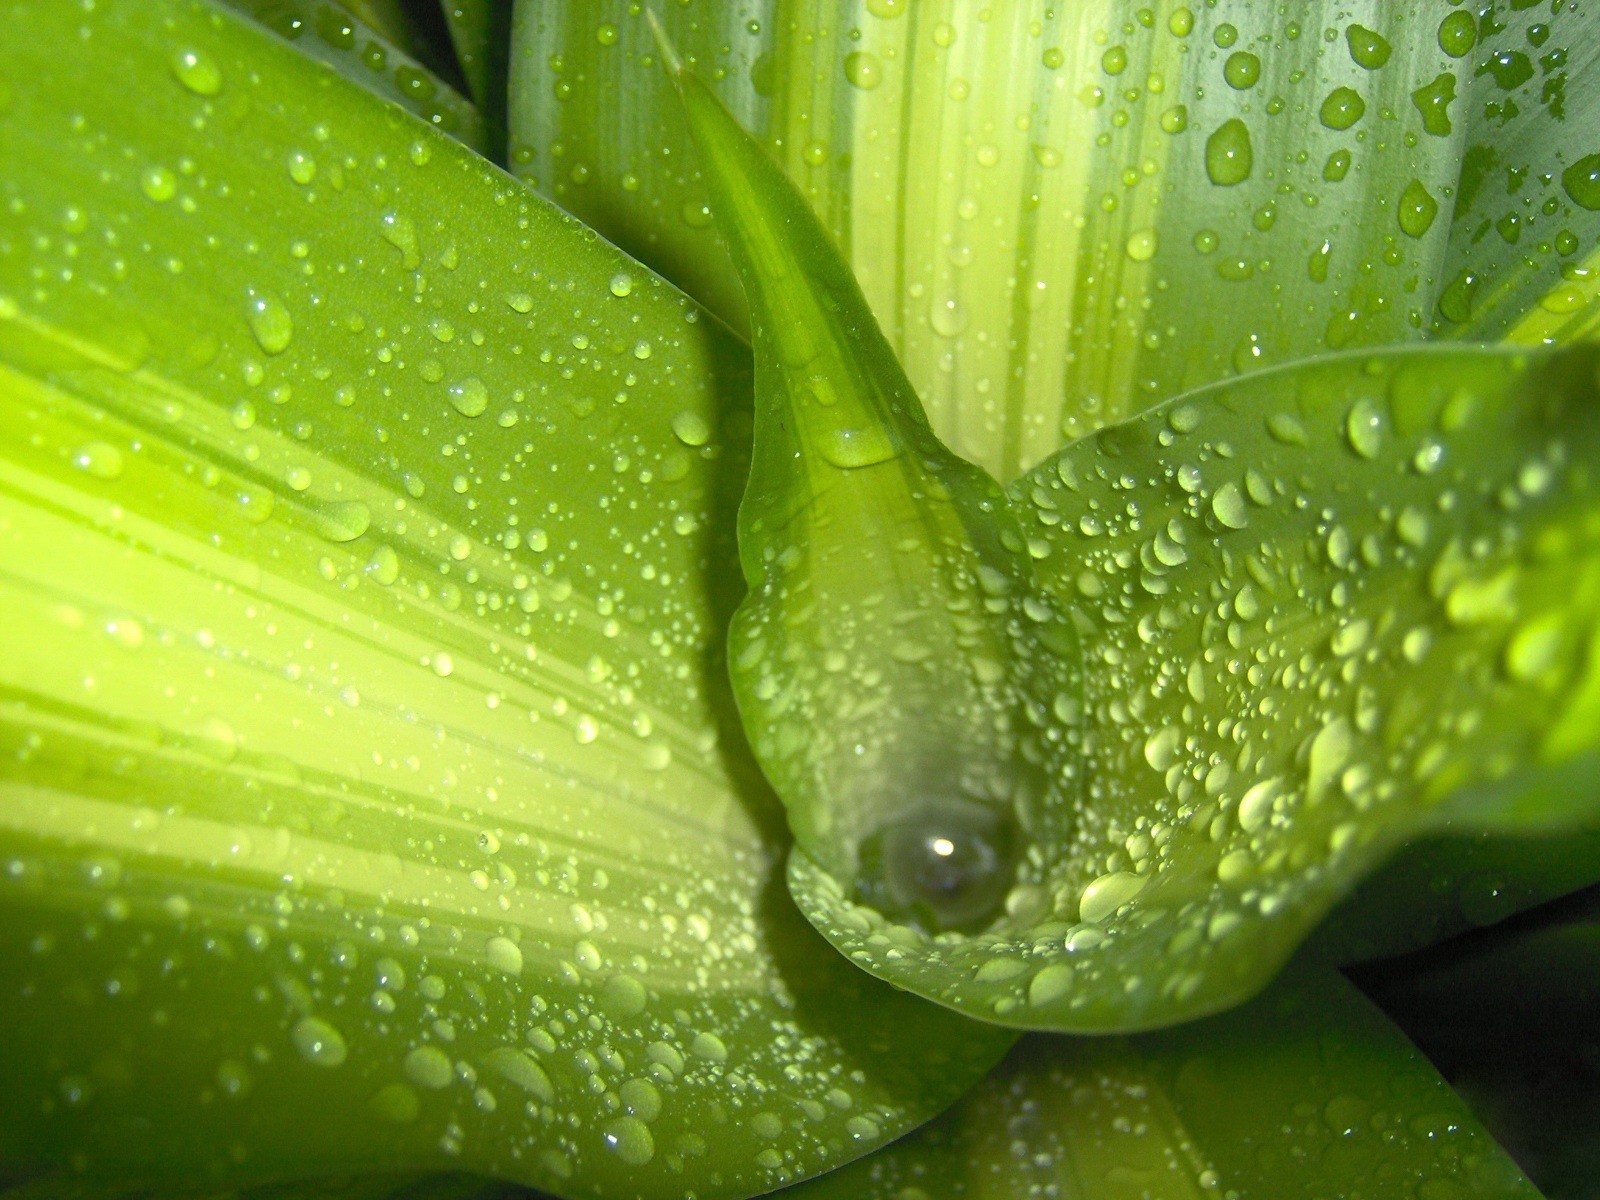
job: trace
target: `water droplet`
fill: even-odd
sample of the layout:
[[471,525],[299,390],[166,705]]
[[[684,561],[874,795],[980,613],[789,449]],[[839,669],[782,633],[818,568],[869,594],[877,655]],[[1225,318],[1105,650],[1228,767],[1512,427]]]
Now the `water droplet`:
[[541,1101],[548,1102],[555,1098],[554,1088],[548,1075],[538,1062],[524,1052],[512,1047],[502,1046],[494,1049],[485,1057],[484,1062],[502,1077]]
[[854,86],[863,90],[872,90],[878,87],[882,81],[882,66],[877,56],[867,51],[855,51],[845,56],[844,69],[847,80]]
[[1352,24],[1347,28],[1346,39],[1351,58],[1358,65],[1367,70],[1378,70],[1386,64],[1392,52],[1389,42],[1375,31],[1358,24]]
[[605,1126],[603,1137],[606,1147],[625,1163],[635,1166],[643,1165],[651,1161],[655,1152],[654,1138],[647,1125],[636,1117],[626,1116],[612,1121]]
[[1456,79],[1453,73],[1443,72],[1430,82],[1412,92],[1412,100],[1422,119],[1425,132],[1434,136],[1448,136],[1453,128],[1448,108],[1455,98]]
[[1325,98],[1320,109],[1320,119],[1323,125],[1334,130],[1348,129],[1363,117],[1366,106],[1363,97],[1355,89],[1343,86],[1332,89]]
[[1600,211],[1600,153],[1588,155],[1574,162],[1563,171],[1561,177],[1563,189],[1572,201],[1588,211]]
[[391,212],[383,215],[380,222],[383,237],[400,252],[405,269],[417,269],[421,263],[421,256],[415,226],[411,219],[399,213]]
[[627,272],[618,272],[612,276],[609,282],[609,289],[611,294],[619,298],[627,297],[633,291],[633,279]]
[[255,339],[263,351],[270,355],[280,354],[287,349],[293,337],[293,323],[291,315],[281,300],[274,293],[249,289],[246,313],[247,319]]
[[447,392],[451,404],[461,415],[471,418],[480,416],[486,411],[490,399],[485,385],[476,377],[469,377],[447,387]]
[[1427,190],[1420,180],[1413,178],[1400,195],[1397,211],[1398,222],[1403,232],[1414,238],[1420,238],[1429,230],[1438,213],[1438,202]]
[[157,165],[147,168],[141,175],[141,189],[148,198],[158,203],[170,200],[177,192],[177,177],[166,167]]
[[672,417],[671,425],[674,435],[684,444],[691,447],[703,446],[708,442],[711,432],[710,426],[703,416],[693,411],[685,410]]
[[1147,878],[1130,872],[1113,872],[1098,877],[1090,882],[1083,890],[1079,902],[1079,919],[1086,924],[1100,924],[1141,892],[1147,883]]
[[966,310],[956,297],[946,297],[933,303],[930,308],[930,323],[935,332],[944,337],[951,338],[957,337],[966,329],[968,322]]
[[415,1120],[421,1111],[420,1101],[413,1089],[404,1083],[392,1083],[382,1088],[370,1098],[369,1107],[380,1119],[397,1124],[405,1124]]
[[1236,51],[1228,57],[1224,66],[1224,78],[1229,85],[1239,90],[1245,90],[1254,86],[1259,79],[1261,70],[1261,61],[1257,55],[1248,51]]
[[1156,230],[1152,228],[1135,231],[1130,235],[1126,244],[1126,253],[1130,259],[1140,262],[1149,261],[1156,253],[1158,246],[1158,235]]
[[972,926],[992,919],[1000,907],[1015,870],[1018,838],[1014,820],[1009,813],[958,796],[924,800],[905,813],[889,820],[860,844],[860,892],[867,903],[896,918],[913,919],[933,930]]
[[1206,170],[1212,183],[1221,186],[1237,185],[1249,177],[1253,167],[1253,153],[1249,129],[1240,118],[1234,117],[1224,122],[1207,139],[1205,157]]
[[124,456],[118,448],[104,441],[92,441],[79,447],[72,453],[71,462],[74,467],[96,478],[113,479],[121,475],[124,468]]
[[496,935],[489,938],[485,945],[485,957],[490,966],[508,975],[516,976],[521,974],[524,964],[523,953],[518,945],[505,936]]
[[436,1046],[426,1045],[410,1050],[403,1063],[403,1071],[411,1081],[419,1086],[435,1090],[447,1087],[454,1078],[454,1069],[450,1058]]
[[1452,58],[1461,58],[1471,51],[1477,41],[1477,29],[1473,11],[1461,9],[1447,15],[1438,26],[1437,37],[1440,48]]
[[1362,398],[1354,404],[1347,415],[1346,433],[1350,446],[1362,457],[1372,459],[1377,457],[1382,448],[1386,423],[1386,418],[1382,408],[1368,398]]
[[338,501],[322,505],[314,514],[314,522],[318,533],[327,540],[339,543],[352,541],[362,536],[371,524],[371,513],[367,505],[359,501]]
[[314,159],[308,155],[298,150],[290,152],[287,162],[288,173],[293,181],[302,185],[308,185],[314,180],[317,172],[317,166]]
[[699,1058],[718,1063],[726,1061],[728,1053],[725,1043],[716,1035],[708,1032],[699,1032],[692,1038],[690,1045],[690,1052]]
[[1212,497],[1211,504],[1214,515],[1221,524],[1230,529],[1243,529],[1249,524],[1247,505],[1244,496],[1236,483],[1229,481],[1218,488]]
[[215,61],[208,55],[195,49],[185,48],[176,52],[171,59],[171,68],[176,79],[187,89],[200,96],[214,96],[221,90],[223,80],[221,72]]
[[824,436],[822,447],[823,456],[833,465],[842,469],[860,469],[894,459],[896,451],[886,432],[876,425],[863,428],[835,427]]
[[319,1067],[335,1068],[345,1062],[348,1054],[347,1046],[342,1035],[334,1026],[316,1017],[304,1016],[291,1029],[291,1040],[298,1053],[308,1062]]
[[1273,802],[1278,795],[1279,782],[1276,778],[1259,782],[1248,789],[1240,799],[1237,812],[1237,818],[1242,829],[1248,833],[1253,833],[1262,825],[1270,813]]
[[1043,968],[1032,977],[1028,990],[1028,1003],[1036,1007],[1051,1003],[1070,993],[1075,969],[1068,963],[1054,963]]
[[601,990],[600,1001],[602,1009],[612,1016],[620,1018],[636,1016],[644,1010],[648,1001],[648,994],[644,985],[631,975],[621,974],[609,979]]

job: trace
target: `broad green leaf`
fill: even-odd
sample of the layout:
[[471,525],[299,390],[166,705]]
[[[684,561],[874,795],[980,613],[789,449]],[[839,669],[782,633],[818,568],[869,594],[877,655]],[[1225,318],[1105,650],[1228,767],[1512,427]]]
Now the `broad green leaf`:
[[[464,97],[405,49],[391,20],[379,30],[363,22],[355,13],[374,17],[369,5],[336,5],[324,0],[217,0],[222,4],[253,18],[310,57],[326,63],[342,75],[383,98],[401,106],[442,131],[483,153],[489,149],[489,137],[481,113]],[[379,5],[384,12],[394,6]]]
[[507,65],[510,38],[511,0],[441,0],[441,7],[447,21],[457,58],[474,100],[481,109],[503,115],[506,103]]
[[[1121,2],[988,4],[970,0],[869,0],[842,6],[813,0],[657,5],[683,57],[784,165],[843,250],[941,438],[1006,482],[1069,440],[1195,386],[1322,351],[1421,339],[1440,321],[1451,334],[1498,338],[1546,291],[1556,310],[1593,291],[1589,267],[1600,219],[1560,182],[1591,155],[1600,11],[1588,5],[1496,7],[1482,16],[1442,1],[1277,8]],[[512,74],[512,166],[547,195],[699,296],[728,321],[742,321],[741,293],[716,240],[685,128],[672,109],[638,5],[621,0],[575,5],[519,0]],[[1472,320],[1465,329],[1439,316],[1459,299],[1461,270],[1474,272]],[[1528,233],[1515,248],[1479,226],[1509,211]],[[1519,331],[1526,341],[1576,329],[1564,318]],[[1532,77],[1508,91],[1500,86],[1531,63]],[[1457,193],[1466,191],[1469,212],[1452,222]]]
[[1066,1200],[1323,1200],[1327,1197],[1537,1198],[1539,1193],[1416,1049],[1339,975],[1301,976],[1235,1012],[1160,1034],[1106,1039],[1026,1038],[1001,1068],[940,1119],[874,1156],[783,1194],[799,1200],[955,1200],[962,1197],[1010,1200],[1046,1195]]
[[84,7],[11,0],[0,7],[8,80],[0,110],[0,1074],[7,1081],[0,1158],[13,1172],[224,1187],[359,1170],[489,1172],[569,1196],[735,1196],[776,1187],[861,1154],[943,1109],[1011,1042],[858,973],[810,931],[782,893],[782,819],[740,740],[719,645],[738,590],[731,513],[745,470],[750,375],[746,351],[681,295],[466,150],[232,16],[191,0],[136,0]]
[[1364,874],[1407,840],[1451,830],[1546,831],[1596,820],[1596,736],[1600,731],[1600,484],[1594,348],[1536,354],[1435,349],[1335,357],[1256,375],[1188,396],[1069,447],[1012,487],[1047,586],[1077,616],[1084,663],[1083,800],[1066,870],[1030,880],[1007,900],[1008,918],[978,938],[926,940],[853,901],[846,882],[791,858],[791,890],[833,943],[878,975],[973,1014],[1020,1025],[1135,1030],[1223,1008],[1259,990],[1317,920]]

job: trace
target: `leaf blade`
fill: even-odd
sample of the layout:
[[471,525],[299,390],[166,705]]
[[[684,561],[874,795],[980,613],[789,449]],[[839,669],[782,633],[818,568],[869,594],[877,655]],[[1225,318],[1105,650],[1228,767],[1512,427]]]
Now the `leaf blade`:
[[1414,1047],[1342,978],[1332,975],[1301,975],[1241,1010],[1163,1034],[1105,1039],[1027,1038],[998,1071],[942,1118],[868,1159],[784,1193],[798,1198],[922,1196],[934,1200],[966,1196],[1060,1195],[1065,1200],[1131,1196],[1192,1200],[1220,1192],[1247,1200],[1374,1194],[1416,1186],[1446,1194],[1537,1198],[1539,1193]]
[[[830,1166],[927,1117],[1004,1050],[998,1040],[864,979],[810,933],[772,884],[785,842],[732,724],[718,639],[734,595],[728,477],[740,478],[748,366],[743,350],[682,297],[472,155],[208,5],[162,0],[81,13],[42,3],[0,9],[0,39],[30,88],[0,114],[5,170],[0,276],[1,540],[4,900],[4,1073],[20,1083],[0,1130],[8,1165],[239,1184],[319,1171],[475,1169],[580,1195],[742,1194]],[[148,78],[165,103],[132,107],[49,69],[66,40],[91,78]],[[283,167],[298,146],[318,163],[309,183]]]
[[1441,829],[1534,830],[1593,824],[1593,788],[1538,785],[1591,778],[1597,723],[1592,697],[1597,569],[1591,534],[1594,350],[1585,346],[1557,356],[1432,349],[1316,360],[1190,395],[1068,448],[1012,489],[1033,511],[1025,530],[1049,544],[1041,577],[1078,616],[1084,653],[1085,799],[1067,861],[1006,924],[965,945],[917,943],[850,901],[816,872],[791,859],[790,889],[831,941],[874,973],[979,1017],[1022,1025],[1088,1030],[1145,1028],[1221,1009],[1259,990],[1331,904],[1402,843]]

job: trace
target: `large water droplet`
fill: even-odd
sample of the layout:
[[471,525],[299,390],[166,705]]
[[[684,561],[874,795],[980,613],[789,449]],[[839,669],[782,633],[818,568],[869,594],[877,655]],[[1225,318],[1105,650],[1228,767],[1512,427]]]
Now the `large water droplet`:
[[221,71],[214,60],[208,55],[196,49],[186,48],[176,52],[171,59],[171,68],[175,77],[186,88],[197,95],[210,96],[217,94],[221,89],[223,80]]
[[263,351],[271,356],[285,352],[293,337],[293,323],[291,315],[281,299],[273,293],[249,289],[246,314],[252,333]]
[[1347,28],[1346,37],[1351,59],[1366,70],[1377,70],[1386,64],[1390,57],[1392,49],[1388,41],[1377,32],[1358,24],[1352,24]]
[[924,801],[865,840],[860,848],[863,897],[890,916],[914,919],[933,930],[974,926],[994,918],[1014,874],[1019,847],[1015,822],[1009,813],[959,797]]
[[1574,162],[1563,171],[1561,176],[1563,188],[1573,202],[1590,211],[1600,211],[1600,153],[1588,155]]
[[312,1016],[304,1016],[291,1029],[291,1040],[296,1050],[307,1062],[320,1067],[336,1067],[345,1062],[349,1051],[342,1035],[332,1024]]
[[469,377],[447,387],[447,392],[452,405],[462,416],[475,417],[482,415],[488,407],[489,399],[486,387],[477,377]]
[[1253,153],[1249,129],[1240,118],[1234,117],[1224,122],[1207,139],[1205,157],[1206,169],[1211,182],[1220,186],[1237,185],[1249,177],[1253,167]]
[[1412,179],[1403,191],[1398,203],[1397,218],[1402,231],[1414,238],[1421,238],[1433,224],[1438,212],[1438,202],[1418,179]]

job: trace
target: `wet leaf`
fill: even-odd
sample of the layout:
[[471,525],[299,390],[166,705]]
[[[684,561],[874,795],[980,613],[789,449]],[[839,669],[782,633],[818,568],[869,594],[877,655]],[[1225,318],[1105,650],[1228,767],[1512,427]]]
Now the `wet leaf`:
[[943,1109],[1011,1040],[868,979],[817,939],[782,894],[782,820],[740,740],[719,643],[737,593],[731,502],[744,478],[749,372],[746,350],[665,283],[465,150],[233,17],[189,0],[67,6],[43,0],[0,7],[0,44],[17,79],[0,108],[0,708],[0,1159],[10,1171],[125,1182],[202,1181],[215,1188],[362,1170],[484,1171],[571,1196],[732,1196],[768,1189],[861,1154]]
[[[218,0],[222,4],[252,18],[290,43],[309,57],[325,63],[353,82],[409,111],[440,130],[481,152],[490,150],[490,137],[479,110],[410,51],[415,44],[395,4],[385,2],[337,5],[321,0]],[[383,21],[382,25],[367,24],[362,17]]]
[[1450,829],[1535,832],[1594,821],[1599,589],[1594,349],[1558,353],[1421,350],[1318,360],[1192,394],[1068,448],[1012,487],[1048,587],[1077,616],[1084,653],[1084,797],[1067,871],[1032,879],[1008,900],[1008,919],[978,938],[919,943],[877,918],[823,873],[792,859],[791,884],[802,906],[846,954],[889,980],[994,1020],[1075,1029],[1147,1027],[1222,1008],[1260,989],[1314,923],[1370,869],[1409,839]]
[[503,129],[507,80],[506,73],[509,48],[512,7],[510,0],[441,0],[441,7],[446,19],[457,59],[468,82],[472,98],[483,111],[495,113]]
[[1019,1044],[1005,1064],[939,1120],[866,1160],[784,1193],[798,1200],[846,1197],[856,1200],[1059,1197],[1063,1200],[1196,1200],[1217,1195],[1243,1200],[1285,1200],[1402,1195],[1536,1199],[1540,1195],[1425,1059],[1372,1005],[1339,976],[1329,973],[1293,977],[1247,1007],[1155,1036],[1084,1039],[1032,1035]]
[[[939,435],[955,450],[1007,482],[1069,440],[1194,387],[1309,354],[1429,337],[1573,337],[1589,326],[1600,200],[1590,196],[1599,10],[1586,5],[1499,7],[1481,19],[1443,2],[1248,10],[1180,3],[968,4],[961,0],[876,0],[844,9],[816,0],[656,5],[685,60],[780,161],[841,247]],[[513,168],[570,211],[686,287],[731,322],[743,321],[740,292],[712,228],[706,192],[637,5],[620,0],[572,6],[521,0],[512,78]]]

